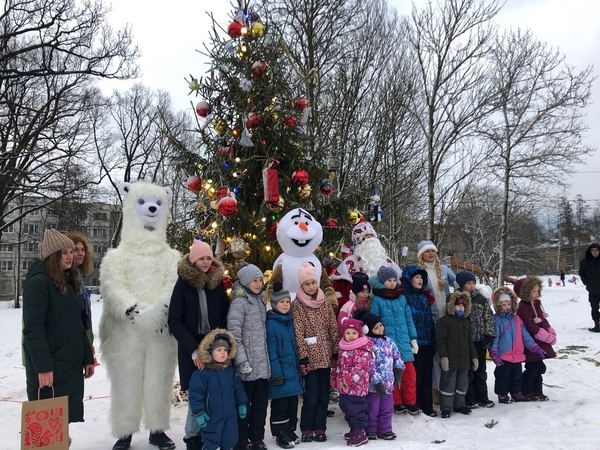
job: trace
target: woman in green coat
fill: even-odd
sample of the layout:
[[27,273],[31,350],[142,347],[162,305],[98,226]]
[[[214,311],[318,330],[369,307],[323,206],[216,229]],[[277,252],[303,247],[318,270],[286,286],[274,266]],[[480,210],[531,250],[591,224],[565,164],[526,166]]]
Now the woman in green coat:
[[73,241],[58,231],[51,229],[45,231],[42,246],[42,260],[35,260],[27,275],[23,295],[23,348],[25,359],[27,390],[28,400],[33,400],[42,399],[52,397],[53,389],[56,397],[68,395],[69,399],[69,422],[83,422],[83,412],[84,377],[89,379],[94,373],[93,358],[90,344],[82,324],[78,298],[76,293],[78,289],[76,275],[73,266]]

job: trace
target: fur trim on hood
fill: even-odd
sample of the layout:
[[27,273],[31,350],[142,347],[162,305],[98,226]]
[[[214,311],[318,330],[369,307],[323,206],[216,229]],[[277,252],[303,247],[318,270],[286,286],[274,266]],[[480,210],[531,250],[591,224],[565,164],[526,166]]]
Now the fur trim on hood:
[[518,298],[513,290],[507,287],[499,287],[494,291],[493,296],[493,305],[496,313],[501,313],[502,309],[500,303],[500,298],[502,294],[506,294],[510,296],[511,300],[511,306],[512,312],[516,314],[518,306]]
[[528,302],[526,303],[531,303],[531,292],[533,288],[537,286],[539,291],[539,295],[541,298],[541,294],[543,285],[541,279],[535,276],[528,275],[523,281],[520,290],[520,295],[521,301]]
[[455,315],[455,311],[454,304],[459,297],[463,297],[465,300],[465,308],[464,317],[469,317],[471,310],[471,299],[470,294],[466,291],[462,291],[456,290],[450,297],[447,303],[447,314],[451,315]]
[[219,260],[214,259],[211,267],[207,273],[205,273],[200,270],[189,261],[189,254],[185,254],[178,264],[178,273],[179,277],[193,288],[197,289],[206,287],[211,290],[216,288],[222,281],[222,278],[225,270],[223,265]]
[[198,350],[199,359],[205,364],[215,364],[211,356],[209,350],[214,341],[216,336],[222,334],[227,335],[229,340],[230,348],[227,361],[229,366],[236,355],[237,347],[235,339],[232,333],[225,329],[220,328],[216,328],[208,333],[204,338],[199,345]]

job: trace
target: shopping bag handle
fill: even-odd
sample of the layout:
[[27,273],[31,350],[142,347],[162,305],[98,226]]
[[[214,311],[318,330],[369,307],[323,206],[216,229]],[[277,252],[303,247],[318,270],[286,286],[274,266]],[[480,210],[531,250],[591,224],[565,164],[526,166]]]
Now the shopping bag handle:
[[[55,396],[54,388],[53,386],[49,386],[52,390],[52,398],[56,397]],[[41,387],[38,387],[38,400],[40,400]]]

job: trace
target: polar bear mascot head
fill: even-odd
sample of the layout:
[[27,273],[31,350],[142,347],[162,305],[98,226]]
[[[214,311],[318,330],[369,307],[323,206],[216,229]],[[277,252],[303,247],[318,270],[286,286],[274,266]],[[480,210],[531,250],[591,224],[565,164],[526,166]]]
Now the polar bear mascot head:
[[166,234],[169,211],[169,204],[172,197],[172,190],[168,187],[162,187],[145,182],[125,183],[120,184],[119,189],[124,198],[123,203],[123,223],[121,241],[119,245],[134,245],[141,248],[143,240],[145,245],[152,241],[166,244]]
[[280,221],[276,233],[277,239],[284,253],[293,256],[307,256],[312,255],[321,242],[323,237],[323,232],[321,224],[306,211],[300,208],[297,208],[287,213]]

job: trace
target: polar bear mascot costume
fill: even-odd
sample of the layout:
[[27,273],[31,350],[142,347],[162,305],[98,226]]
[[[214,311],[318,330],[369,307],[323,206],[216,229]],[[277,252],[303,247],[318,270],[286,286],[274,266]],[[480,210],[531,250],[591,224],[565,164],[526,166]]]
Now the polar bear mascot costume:
[[283,287],[290,292],[291,299],[295,299],[295,293],[299,289],[298,274],[299,269],[305,262],[309,262],[315,266],[317,273],[322,273],[319,285],[337,313],[338,304],[335,292],[331,286],[331,281],[323,270],[321,263],[313,253],[321,243],[323,236],[322,225],[310,214],[301,208],[291,210],[281,218],[276,233],[277,239],[283,252],[276,260],[273,267],[273,272],[267,290],[267,298],[270,298],[273,283],[279,281],[283,283]]
[[170,248],[166,241],[166,233],[170,202],[172,195],[172,189],[142,182],[122,184],[119,189],[124,197],[122,210],[123,223],[121,240],[117,248],[109,250],[101,263],[100,278],[103,307],[99,328],[102,354],[111,384],[111,399],[109,421],[113,435],[119,439],[112,450],[125,450],[130,447],[132,434],[139,430],[142,416],[146,427],[150,430],[150,443],[162,450],[175,449],[175,444],[165,435],[164,430],[169,428],[171,399],[178,344],[167,328],[168,309],[172,292],[177,279],[177,265],[180,259],[179,252]]

